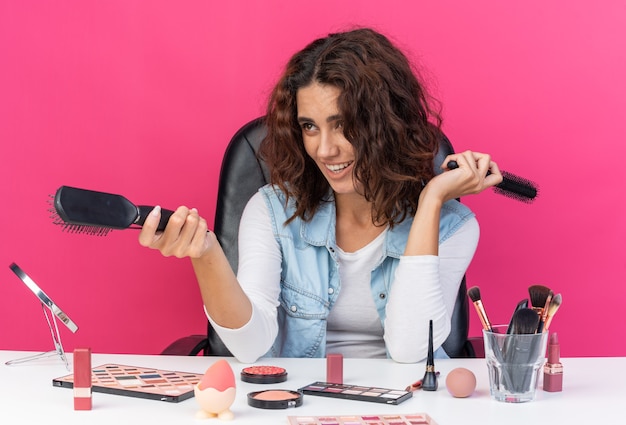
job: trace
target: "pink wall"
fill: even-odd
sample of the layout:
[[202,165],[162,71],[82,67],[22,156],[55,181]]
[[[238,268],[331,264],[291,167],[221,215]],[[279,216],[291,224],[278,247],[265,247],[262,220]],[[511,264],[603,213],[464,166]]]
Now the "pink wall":
[[[135,203],[195,206],[212,221],[220,160],[228,139],[240,125],[262,113],[266,95],[289,55],[315,37],[356,24],[375,26],[399,42],[421,65],[445,107],[445,131],[457,148],[491,152],[502,168],[535,180],[541,187],[540,199],[530,206],[490,193],[464,199],[477,213],[482,229],[481,243],[468,275],[470,285],[478,285],[493,322],[505,322],[530,284],[542,283],[563,294],[564,304],[551,328],[559,332],[565,356],[626,356],[620,312],[624,304],[625,200],[620,196],[626,177],[620,158],[626,154],[626,48],[626,9],[621,1],[594,2],[571,0],[565,8],[543,1],[509,2],[452,0],[441,2],[318,1],[307,5],[290,1],[82,1],[53,2],[25,0],[0,3],[0,197],[3,201],[0,223],[0,349],[47,350],[52,346],[39,305],[7,267],[14,260],[81,326],[76,334],[61,330],[66,349],[88,344],[95,352],[157,353],[177,336],[204,332],[205,323],[199,295],[188,261],[164,258],[137,245],[137,231],[117,231],[103,238],[63,233],[49,221],[46,199],[62,184],[123,194]],[[480,326],[472,311],[472,335],[479,335]]]

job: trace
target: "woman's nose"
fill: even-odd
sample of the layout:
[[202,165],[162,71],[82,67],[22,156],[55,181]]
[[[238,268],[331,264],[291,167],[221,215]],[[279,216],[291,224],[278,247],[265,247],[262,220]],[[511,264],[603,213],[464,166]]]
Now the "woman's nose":
[[339,143],[338,135],[331,131],[329,132],[322,132],[320,136],[320,143],[318,147],[318,155],[321,157],[331,157],[337,155],[338,151]]

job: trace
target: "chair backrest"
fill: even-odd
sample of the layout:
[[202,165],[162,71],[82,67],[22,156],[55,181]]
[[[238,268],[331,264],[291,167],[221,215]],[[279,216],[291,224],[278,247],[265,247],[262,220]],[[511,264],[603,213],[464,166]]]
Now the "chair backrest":
[[[239,224],[243,210],[248,201],[259,188],[269,182],[269,175],[266,165],[256,156],[259,146],[266,133],[262,116],[244,125],[232,138],[226,150],[221,167],[214,227],[214,231],[232,267],[236,272],[238,264],[238,234]],[[452,320],[452,330],[443,347],[451,357],[467,357],[467,338],[469,327],[469,304],[467,299],[465,278],[464,277],[457,298]],[[211,355],[231,355],[217,335],[208,328],[209,350]],[[447,155],[454,152],[451,143],[444,135],[441,140],[438,153],[435,159],[435,169],[440,171],[440,165]]]

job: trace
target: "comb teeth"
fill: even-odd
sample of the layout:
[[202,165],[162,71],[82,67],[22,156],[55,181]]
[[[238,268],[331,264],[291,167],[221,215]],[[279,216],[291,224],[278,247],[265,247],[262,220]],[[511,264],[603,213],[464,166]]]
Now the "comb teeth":
[[66,223],[58,214],[54,208],[50,208],[49,211],[51,213],[50,217],[53,223],[62,227],[62,231],[70,233],[82,234],[86,234],[92,236],[106,236],[112,229],[103,227],[84,225],[79,225]]
[[111,229],[99,227],[67,224],[62,224],[62,231],[70,233],[86,234],[92,236],[106,236],[111,230]]

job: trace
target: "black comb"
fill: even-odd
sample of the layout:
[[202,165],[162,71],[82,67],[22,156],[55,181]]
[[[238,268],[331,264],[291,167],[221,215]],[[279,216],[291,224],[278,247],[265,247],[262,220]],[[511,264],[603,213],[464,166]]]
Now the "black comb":
[[[61,186],[56,192],[51,202],[53,206],[50,210],[54,224],[63,226],[63,230],[73,233],[85,233],[91,235],[103,236],[115,229],[141,228],[147,217],[154,207],[142,205],[137,206],[124,197],[119,195],[65,186]],[[173,211],[162,209],[160,222],[157,229],[163,231]]]
[[[494,192],[525,203],[532,203],[538,195],[538,189],[535,183],[529,180],[505,171],[500,171],[503,177],[503,181],[494,187]],[[452,160],[447,163],[447,167],[450,169],[454,169],[458,168],[458,163]],[[489,175],[490,171],[486,174]]]

